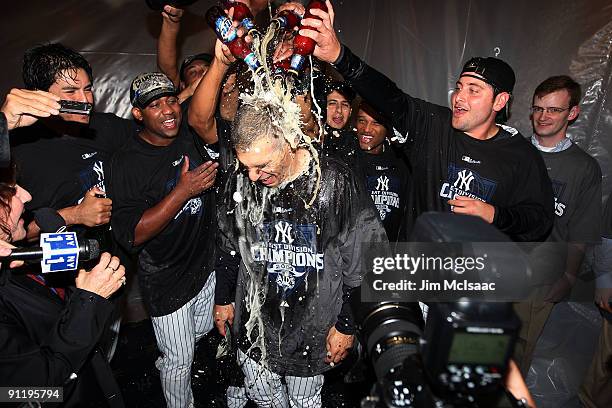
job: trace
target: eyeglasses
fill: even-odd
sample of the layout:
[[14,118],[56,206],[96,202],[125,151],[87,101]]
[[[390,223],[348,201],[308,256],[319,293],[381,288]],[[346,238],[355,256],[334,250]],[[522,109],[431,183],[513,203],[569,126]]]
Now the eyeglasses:
[[571,107],[566,108],[552,107],[541,107],[535,105],[531,107],[531,111],[534,115],[535,113],[542,114],[545,110],[548,114],[553,115],[557,115],[567,110],[571,110]]

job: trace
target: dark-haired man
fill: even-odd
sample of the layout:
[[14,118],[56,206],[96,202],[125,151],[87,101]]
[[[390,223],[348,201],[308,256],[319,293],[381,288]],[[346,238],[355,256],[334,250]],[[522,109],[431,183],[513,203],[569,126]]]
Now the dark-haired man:
[[172,82],[163,73],[144,73],[133,79],[130,92],[133,116],[144,128],[132,134],[122,149],[113,157],[110,172],[110,195],[116,203],[112,223],[114,236],[125,249],[138,254],[138,268],[139,284],[145,305],[150,315],[161,356],[157,361],[164,394],[168,407],[193,407],[194,402],[191,387],[191,369],[196,341],[213,328],[212,313],[215,278],[213,271],[215,259],[215,241],[216,221],[214,192],[210,188],[215,182],[217,164],[211,158],[216,154],[189,129],[184,111],[178,101],[177,91]]
[[[18,167],[18,182],[32,193],[34,198],[27,206],[27,210],[34,211],[49,207],[58,212],[58,223],[73,226],[80,233],[84,233],[90,228],[109,224],[112,206],[111,200],[104,197],[106,187],[104,165],[135,129],[135,124],[112,114],[94,112],[90,114],[54,113],[49,117],[44,117],[31,126],[11,132],[14,159]],[[44,104],[57,104],[57,100],[39,91],[46,91],[64,100],[94,104],[92,68],[83,56],[59,43],[33,47],[25,53],[22,73],[26,91],[21,91],[22,97],[34,95],[33,91],[38,91],[37,98],[47,98]],[[28,237],[34,237],[39,233],[39,227],[35,221],[28,226]],[[22,116],[17,120],[31,120],[31,116]]]
[[[329,13],[319,10],[311,10],[315,17],[303,20],[302,25],[313,29],[301,29],[299,33],[317,41],[313,56],[333,65],[362,97],[378,111],[392,119],[393,126],[404,138],[404,149],[413,167],[414,187],[411,214],[415,217],[426,211],[446,211],[477,216],[492,224],[515,240],[526,241],[544,240],[552,227],[553,213],[553,199],[551,187],[544,164],[536,149],[523,139],[516,129],[496,124],[496,116],[505,114],[515,82],[514,72],[508,64],[496,58],[472,58],[464,66],[458,78],[451,99],[451,109],[422,101],[404,93],[389,79],[366,64],[340,43],[333,28],[333,6],[327,1]],[[304,7],[293,2],[290,6],[301,13]]]
[[[32,193],[33,199],[26,206],[30,221],[27,227],[28,238],[34,239],[41,232],[53,232],[65,225],[82,237],[101,239],[103,249],[118,253],[110,241],[109,224],[113,202],[105,196],[106,187],[105,172],[107,162],[136,128],[135,123],[118,117],[114,114],[91,111],[91,114],[62,113],[56,109],[57,99],[94,104],[92,68],[86,59],[79,53],[59,43],[52,43],[31,48],[25,52],[22,73],[25,89],[11,91],[13,105],[33,104],[39,107],[34,115],[39,118],[33,125],[11,131],[12,155],[17,167],[17,182]],[[103,342],[109,358],[113,356],[119,329],[119,318],[115,317],[111,333]],[[7,116],[17,120],[16,126],[22,126],[35,120],[31,112]]]
[[351,105],[356,96],[354,91],[346,83],[338,81],[332,81],[326,88],[326,125],[335,130],[342,130],[346,128],[351,115],[352,109]]
[[409,170],[404,157],[395,145],[391,145],[388,139],[389,127],[389,121],[362,100],[357,114],[356,125],[356,133],[361,153],[359,157],[361,171],[364,173],[366,187],[378,212],[390,242],[405,241],[406,237],[402,223],[405,215],[406,203],[410,178]]

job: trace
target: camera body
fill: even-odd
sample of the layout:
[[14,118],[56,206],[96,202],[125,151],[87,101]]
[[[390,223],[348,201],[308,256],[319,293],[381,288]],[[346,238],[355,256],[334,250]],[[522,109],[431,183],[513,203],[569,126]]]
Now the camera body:
[[60,108],[59,112],[62,113],[75,114],[86,115],[90,115],[93,108],[92,104],[85,102],[81,102],[69,100],[60,100]]
[[370,396],[363,401],[362,407],[380,408],[395,407],[513,407],[522,406],[504,390],[503,377],[517,337],[520,324],[509,303],[466,302],[430,304],[427,322],[422,332],[422,320],[418,305],[411,303],[385,302],[368,304],[360,316],[359,336],[376,374],[377,381]]

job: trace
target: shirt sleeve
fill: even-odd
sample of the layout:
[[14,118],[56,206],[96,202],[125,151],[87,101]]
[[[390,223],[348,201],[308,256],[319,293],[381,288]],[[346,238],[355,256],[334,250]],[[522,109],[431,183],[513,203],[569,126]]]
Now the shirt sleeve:
[[568,242],[581,243],[598,243],[601,238],[601,224],[602,210],[601,206],[602,188],[602,175],[599,166],[595,160],[592,160],[587,167],[583,169],[583,176],[576,202],[576,207],[569,220]]
[[363,244],[370,243],[386,243],[387,239],[385,230],[362,183],[358,182],[350,170],[342,192],[343,197],[339,201],[346,207],[339,212],[343,218],[343,225],[338,238],[340,243],[340,253],[342,258],[343,272],[343,289],[342,306],[335,326],[338,331],[344,334],[354,334],[354,319],[350,304],[351,296],[358,295],[363,276],[365,272]]
[[78,374],[81,368],[90,357],[104,329],[113,307],[112,303],[94,293],[78,289],[71,296],[67,304],[44,339],[35,341],[17,319],[6,314],[0,322],[0,344],[2,344],[2,370],[0,370],[0,382],[14,386],[30,386],[34,384],[42,386],[62,386],[73,372]]
[[216,240],[217,240],[217,257],[215,263],[216,280],[215,291],[215,304],[220,305],[226,305],[232,303],[235,299],[235,293],[240,263],[241,259],[235,239],[238,235],[234,221],[234,217],[228,214],[228,204],[231,199],[230,195],[232,190],[232,177],[228,177],[225,181],[219,196],[217,211],[218,228]]
[[516,191],[513,203],[506,206],[495,206],[495,211],[493,223],[500,231],[510,236],[512,240],[522,242],[534,242],[546,240],[552,228],[554,219],[554,197],[551,183],[543,159],[534,147],[528,145],[529,153],[520,165],[520,169],[517,174],[518,178],[516,182],[520,187]]
[[141,247],[134,245],[135,233],[135,229],[145,211],[151,207],[151,197],[147,198],[142,181],[135,176],[135,170],[122,155],[117,155],[112,159],[109,168],[109,182],[107,188],[107,192],[113,203],[111,222],[113,236],[122,247],[131,253],[136,253]]

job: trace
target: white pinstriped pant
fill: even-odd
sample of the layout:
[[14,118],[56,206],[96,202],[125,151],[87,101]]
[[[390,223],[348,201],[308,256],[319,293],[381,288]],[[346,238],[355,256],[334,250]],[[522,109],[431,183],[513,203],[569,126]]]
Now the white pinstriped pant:
[[215,273],[213,271],[207,280],[204,286],[198,294],[178,310],[168,315],[151,318],[157,342],[161,355],[156,362],[156,366],[160,371],[160,377],[163,391],[168,408],[190,408],[194,406],[194,401],[191,386],[191,368],[194,357],[195,343],[203,336],[213,328],[213,318],[212,313],[214,302]]
[[245,386],[248,397],[256,403],[258,407],[273,408],[284,408],[288,407],[303,408],[317,408],[322,406],[321,393],[324,380],[324,375],[318,375],[311,377],[304,377],[284,376],[286,387],[281,380],[281,376],[265,369],[261,369],[258,363],[250,358],[240,350],[238,350],[238,361],[245,375]]

